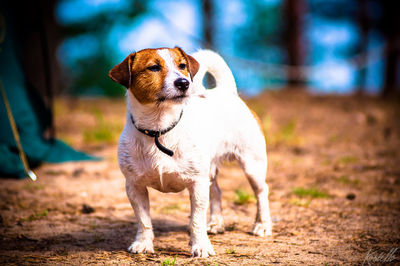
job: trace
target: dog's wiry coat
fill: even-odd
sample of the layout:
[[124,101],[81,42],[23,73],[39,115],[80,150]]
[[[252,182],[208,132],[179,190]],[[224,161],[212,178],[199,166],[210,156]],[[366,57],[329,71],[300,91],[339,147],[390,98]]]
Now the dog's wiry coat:
[[[193,256],[204,257],[215,254],[207,235],[207,230],[212,233],[222,232],[224,228],[221,206],[221,192],[216,179],[220,163],[227,159],[236,159],[243,169],[255,193],[257,200],[257,214],[253,234],[260,236],[270,235],[272,226],[269,209],[268,196],[268,187],[265,182],[267,167],[267,159],[264,135],[252,113],[238,95],[233,75],[221,57],[215,53],[207,50],[200,51],[190,56],[178,48],[148,49],[129,56],[134,57],[132,66],[128,66],[131,78],[128,83],[126,73],[119,73],[120,69],[126,72],[126,63],[117,66],[109,74],[116,81],[122,84],[128,84],[127,101],[127,120],[119,141],[118,158],[121,170],[126,178],[126,190],[138,221],[138,230],[135,240],[129,248],[129,252],[138,253],[154,252],[153,243],[154,238],[149,210],[148,186],[163,192],[178,192],[186,188],[189,190],[191,203],[190,242]],[[166,129],[178,119],[183,110],[183,115],[179,122],[171,131],[160,137],[160,143],[174,151],[172,158],[161,151],[154,145],[154,139],[138,131],[131,121],[130,116],[134,118],[138,127],[154,130]],[[207,91],[202,84],[202,80],[207,70],[215,77],[217,84],[216,88]],[[192,81],[187,91],[178,91],[173,82],[181,78]],[[208,227],[206,221],[209,197],[211,201],[211,212]],[[149,72],[148,66],[158,63],[160,70]]]

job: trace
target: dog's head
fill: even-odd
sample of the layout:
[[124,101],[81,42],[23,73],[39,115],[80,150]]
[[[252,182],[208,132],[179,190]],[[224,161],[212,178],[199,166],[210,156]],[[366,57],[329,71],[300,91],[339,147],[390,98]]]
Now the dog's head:
[[109,73],[109,77],[114,81],[126,87],[135,97],[141,104],[156,103],[160,103],[167,101],[180,102],[189,95],[189,90],[193,79],[199,68],[199,64],[194,58],[187,54],[179,47],[173,48],[145,49],[129,55],[119,64],[114,67]]

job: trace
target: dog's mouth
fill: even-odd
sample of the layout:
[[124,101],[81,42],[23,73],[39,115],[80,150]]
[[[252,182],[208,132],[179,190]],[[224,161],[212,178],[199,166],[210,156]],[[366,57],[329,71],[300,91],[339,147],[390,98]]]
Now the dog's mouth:
[[157,103],[161,103],[167,101],[171,101],[179,103],[183,101],[184,99],[188,97],[188,95],[184,94],[180,95],[178,95],[170,97],[162,96],[157,99]]

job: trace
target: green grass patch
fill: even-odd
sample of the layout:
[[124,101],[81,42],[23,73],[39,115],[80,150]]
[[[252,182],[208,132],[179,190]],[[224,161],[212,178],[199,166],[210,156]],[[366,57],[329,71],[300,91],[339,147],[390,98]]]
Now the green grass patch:
[[45,186],[42,184],[35,182],[30,182],[26,183],[23,187],[23,189],[24,189],[30,192],[33,192],[44,189]]
[[233,231],[237,229],[236,226],[236,225],[234,222],[233,224],[227,225],[225,228],[225,230],[229,232],[229,231]]
[[316,188],[307,188],[297,187],[292,190],[293,194],[301,198],[305,197],[309,197],[313,199],[316,198],[327,198],[331,197],[329,194]]
[[347,176],[345,175],[340,176],[337,180],[337,182],[344,184],[352,185],[356,185],[359,184],[359,180],[357,179],[351,179]]
[[85,129],[83,137],[84,137],[84,141],[86,144],[101,143],[112,143],[116,141],[116,137],[113,132],[111,128],[105,125],[100,125],[100,126],[90,129]]
[[289,203],[295,205],[295,206],[308,207],[310,204],[312,200],[313,199],[305,199],[293,198],[289,200]]
[[239,189],[235,190],[235,198],[234,203],[237,205],[242,205],[247,204],[253,202],[255,202],[255,198],[254,195],[242,189]]
[[175,204],[168,205],[162,208],[161,211],[163,213],[167,213],[165,214],[171,213],[173,213],[181,208],[180,207],[179,205],[175,203]]
[[121,124],[110,121],[105,119],[102,113],[99,109],[96,108],[92,110],[92,114],[95,118],[96,122],[96,126],[89,128],[85,129],[83,133],[83,139],[86,144],[103,144],[101,143],[113,144],[117,143],[118,139],[123,127]]
[[45,217],[47,217],[48,213],[48,210],[44,210],[44,211],[33,214],[28,217],[23,219],[25,221],[32,221],[39,220]]
[[281,136],[284,141],[289,141],[294,137],[295,133],[296,124],[296,120],[293,119],[286,124],[282,126],[280,130]]
[[327,166],[333,163],[332,162],[330,159],[324,159],[321,163],[321,165],[326,166]]
[[237,252],[233,249],[226,249],[225,252],[227,254],[234,254]]
[[295,157],[292,159],[292,163],[295,164],[299,164],[303,162],[304,160],[304,158],[300,156],[299,157]]
[[272,121],[272,119],[270,115],[265,115],[262,119],[262,124],[264,132],[270,132]]
[[337,135],[332,135],[328,138],[328,142],[332,144],[333,143],[335,143],[339,141],[340,139],[341,138]]
[[[288,122],[280,127],[278,131],[279,132],[272,133],[268,133],[267,136],[267,140],[268,144],[273,144],[277,145],[281,144],[288,145],[300,145],[301,143],[301,139],[298,135],[296,131],[297,123],[296,119],[293,118]],[[267,122],[267,126],[269,126],[268,123],[268,119]]]
[[162,261],[161,265],[175,265],[177,258],[177,256],[175,256],[173,260],[169,258],[168,258],[163,261]]
[[360,160],[355,156],[343,156],[338,159],[338,162],[344,164],[349,164],[358,162]]

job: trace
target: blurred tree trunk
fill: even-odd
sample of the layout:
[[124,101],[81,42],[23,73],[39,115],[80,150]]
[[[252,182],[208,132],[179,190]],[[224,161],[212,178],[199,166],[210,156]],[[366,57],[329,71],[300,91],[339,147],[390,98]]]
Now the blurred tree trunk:
[[213,19],[214,11],[214,5],[213,0],[203,0],[202,2],[203,16],[203,30],[205,45],[206,48],[211,49],[214,47],[214,41],[213,37],[214,29],[214,17]]
[[357,86],[358,84],[357,92],[362,94],[365,89],[366,83],[366,72],[367,68],[366,67],[367,59],[368,40],[369,24],[369,20],[367,10],[367,0],[358,0],[357,20],[361,35],[360,40],[359,47],[358,51],[361,56],[360,60],[358,64],[359,69]]
[[386,43],[385,52],[385,66],[384,83],[382,93],[382,97],[389,97],[398,92],[399,82],[398,78],[398,74],[400,51],[400,32],[399,28],[400,22],[400,1],[395,1],[385,0],[382,1],[383,11],[383,15],[382,28]]
[[302,66],[304,63],[304,51],[302,35],[303,29],[303,18],[305,6],[305,0],[285,0],[283,5],[285,20],[285,26],[284,39],[287,52],[287,56],[288,64],[291,66],[288,71],[288,86],[299,85],[305,85],[305,81],[302,76],[303,76],[296,67]]

